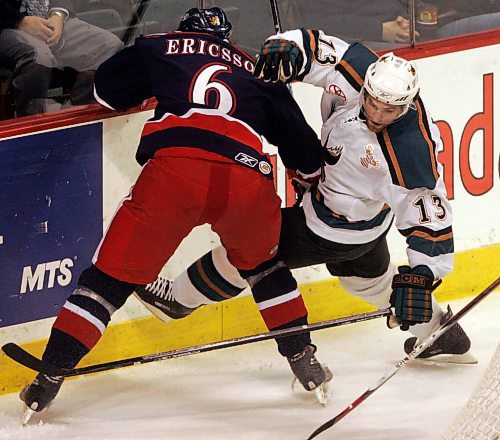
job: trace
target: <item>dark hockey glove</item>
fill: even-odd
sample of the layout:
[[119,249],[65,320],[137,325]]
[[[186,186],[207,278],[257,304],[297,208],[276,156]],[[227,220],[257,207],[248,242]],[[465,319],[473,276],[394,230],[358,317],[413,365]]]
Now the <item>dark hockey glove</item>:
[[261,47],[255,67],[253,76],[267,82],[276,82],[281,81],[285,83],[295,80],[303,64],[303,56],[299,47],[292,41],[280,39],[274,39],[272,40],[267,40]]
[[291,169],[287,169],[287,176],[291,183],[296,194],[296,198],[298,202],[297,205],[299,204],[303,196],[312,185],[318,182],[320,175],[315,176],[307,178],[301,175],[296,171]]
[[398,267],[399,273],[393,277],[392,287],[393,291],[390,300],[391,305],[395,308],[395,313],[397,321],[400,326],[401,330],[408,330],[409,326],[420,323],[429,322],[432,317],[432,296],[434,277],[432,272],[427,266],[419,265],[412,269],[408,266],[402,266]]

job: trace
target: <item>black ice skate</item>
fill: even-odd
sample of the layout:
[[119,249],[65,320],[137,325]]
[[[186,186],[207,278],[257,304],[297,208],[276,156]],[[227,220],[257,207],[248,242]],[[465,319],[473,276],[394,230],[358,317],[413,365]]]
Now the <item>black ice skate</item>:
[[172,295],[172,281],[161,277],[160,277],[155,281],[145,286],[141,286],[136,288],[135,292],[138,297],[150,311],[162,320],[166,320],[158,311],[172,319],[178,319],[183,318],[191,314],[196,308],[189,308],[184,306],[175,300]]
[[292,383],[292,390],[297,378],[307,391],[313,391],[317,400],[322,406],[326,406],[329,400],[330,396],[328,384],[332,379],[333,375],[330,369],[325,365],[321,365],[315,356],[316,346],[310,345],[305,348],[303,352],[297,354],[292,357],[287,358],[295,377]]
[[[477,364],[478,360],[470,353],[471,342],[462,327],[458,323],[453,326],[430,346],[421,353],[417,358],[418,360],[435,363]],[[417,337],[413,337],[406,340],[404,345],[404,349],[407,354],[411,352],[418,342]],[[452,311],[448,305],[448,309],[441,319],[441,324],[448,320],[452,315]]]
[[49,376],[42,373],[39,373],[31,384],[26,385],[20,393],[20,399],[24,402],[26,406],[23,418],[23,425],[27,424],[34,412],[39,412],[47,408],[58,393],[64,379],[63,377]]

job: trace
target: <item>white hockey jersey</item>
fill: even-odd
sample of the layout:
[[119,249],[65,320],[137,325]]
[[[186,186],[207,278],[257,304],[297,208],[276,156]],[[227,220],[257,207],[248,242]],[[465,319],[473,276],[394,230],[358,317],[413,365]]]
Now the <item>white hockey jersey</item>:
[[442,146],[439,132],[419,97],[404,117],[377,133],[370,131],[363,120],[360,93],[368,66],[377,59],[377,55],[360,43],[350,45],[340,39],[326,35],[321,31],[301,29],[283,33],[273,37],[294,40],[303,51],[304,62],[297,79],[325,89],[321,105],[323,121],[321,137],[325,149],[323,177],[304,197],[303,204],[308,227],[316,234],[329,240],[341,243],[366,243],[380,236],[389,228],[394,218],[397,229],[406,237],[409,266],[427,265],[438,280],[451,272],[453,265],[453,251],[452,214],[442,177],[442,165],[435,159]]

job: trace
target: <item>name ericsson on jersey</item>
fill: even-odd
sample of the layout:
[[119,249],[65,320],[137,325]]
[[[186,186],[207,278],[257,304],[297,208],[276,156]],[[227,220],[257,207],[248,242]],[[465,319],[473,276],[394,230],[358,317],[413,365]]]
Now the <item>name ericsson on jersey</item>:
[[250,73],[252,73],[254,67],[252,61],[243,59],[242,55],[233,51],[229,48],[215,42],[208,41],[200,38],[193,38],[189,37],[181,38],[171,38],[167,39],[164,55],[168,56],[177,55],[204,55],[212,57],[216,59],[221,59],[246,70]]

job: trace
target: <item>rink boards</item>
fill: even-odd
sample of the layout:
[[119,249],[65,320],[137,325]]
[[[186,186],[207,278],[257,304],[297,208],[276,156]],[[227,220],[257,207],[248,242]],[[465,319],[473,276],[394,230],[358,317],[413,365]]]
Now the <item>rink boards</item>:
[[[141,169],[133,160],[142,124],[151,115],[151,111],[133,112],[117,116],[100,110],[90,109],[83,111],[61,113],[0,126],[0,176],[2,187],[0,198],[0,260],[3,281],[0,296],[0,342],[24,342],[33,353],[41,354],[54,317],[75,286],[80,271],[88,265],[101,236],[121,199],[125,196]],[[500,103],[500,31],[481,38],[455,40],[454,44],[426,45],[414,50],[402,50],[401,55],[416,59],[419,68],[423,97],[441,131],[444,147],[438,158],[444,165],[444,177],[454,212],[454,234],[457,253],[454,273],[447,278],[438,292],[439,300],[444,301],[477,293],[500,273],[500,200],[499,177],[500,129],[495,114]],[[260,316],[250,297],[246,295],[227,303],[203,308],[181,322],[163,324],[152,318],[133,298],[114,316],[113,323],[94,351],[84,360],[83,365],[265,331]],[[331,280],[322,266],[295,271],[310,312],[311,322],[371,310],[367,304],[345,294],[335,279]],[[164,271],[164,276],[173,277],[199,256],[218,243],[218,238],[205,227],[200,227],[187,238]],[[32,376],[32,372],[18,366],[1,355],[0,360],[0,393],[15,391]],[[294,94],[312,126],[319,132],[320,125],[319,108],[320,90],[300,84],[294,86]],[[405,240],[393,229],[388,238],[394,262],[405,262]],[[292,194],[287,186],[283,166],[276,160],[276,189],[286,204],[291,202]],[[275,154],[273,147],[269,146],[268,153]]]

